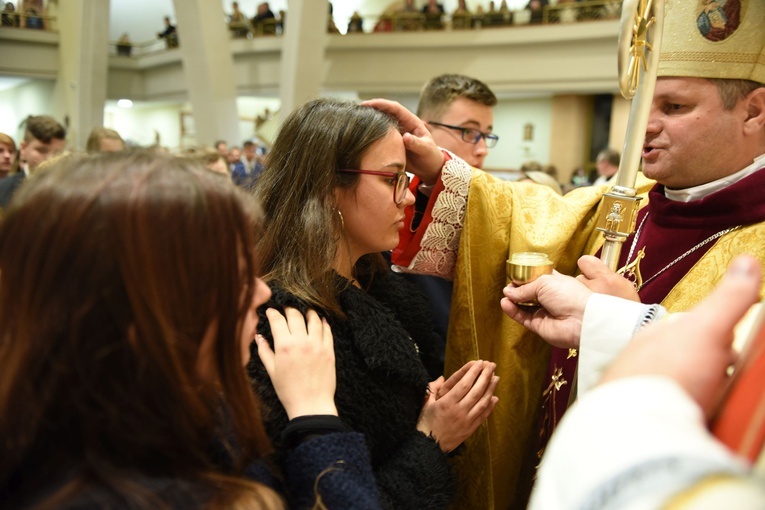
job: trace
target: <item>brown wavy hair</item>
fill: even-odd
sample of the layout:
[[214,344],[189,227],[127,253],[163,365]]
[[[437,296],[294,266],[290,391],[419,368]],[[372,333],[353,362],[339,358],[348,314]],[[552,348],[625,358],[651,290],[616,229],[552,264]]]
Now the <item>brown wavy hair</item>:
[[[38,507],[54,507],[91,489],[105,490],[136,507],[162,507],[168,504],[142,488],[141,480],[155,478],[187,481],[199,490],[207,508],[279,508],[280,499],[267,488],[238,477],[244,467],[271,449],[259,415],[259,406],[244,371],[239,336],[242,317],[253,296],[255,272],[254,241],[258,212],[252,198],[196,163],[142,152],[62,159],[23,185],[0,225],[0,411],[0,439],[4,458],[0,462],[0,495],[11,488],[20,504],[42,495],[41,480],[55,485]],[[198,369],[200,346],[209,331],[215,333],[211,353],[212,376],[202,377]]]
[[[277,281],[284,289],[312,306],[343,315],[336,297],[337,289],[333,265],[337,251],[345,246],[341,243],[342,220],[335,206],[335,188],[340,187],[350,188],[357,185],[360,175],[351,173],[338,173],[337,169],[358,169],[363,156],[370,146],[386,136],[391,128],[398,129],[397,123],[388,115],[355,102],[323,98],[310,101],[293,111],[284,122],[272,147],[267,163],[256,184],[255,193],[264,210],[266,228],[257,243],[261,273],[266,281]],[[378,253],[361,257],[356,266],[356,274],[362,277],[386,266]]]

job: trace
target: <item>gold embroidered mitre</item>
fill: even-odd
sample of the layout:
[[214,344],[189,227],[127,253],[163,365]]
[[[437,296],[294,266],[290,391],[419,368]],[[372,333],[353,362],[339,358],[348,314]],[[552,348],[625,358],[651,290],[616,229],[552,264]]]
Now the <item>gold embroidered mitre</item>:
[[665,8],[664,32],[657,76],[695,77],[721,79],[742,79],[765,83],[765,0],[667,0]]

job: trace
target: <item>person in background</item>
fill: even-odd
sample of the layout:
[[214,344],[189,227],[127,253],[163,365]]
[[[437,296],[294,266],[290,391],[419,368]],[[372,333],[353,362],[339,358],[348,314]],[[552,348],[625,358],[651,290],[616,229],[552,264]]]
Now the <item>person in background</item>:
[[612,149],[604,149],[596,156],[596,165],[598,177],[593,183],[593,185],[598,185],[612,183],[612,177],[615,176],[619,168],[620,160],[620,156],[619,152]]
[[275,15],[270,8],[268,2],[263,2],[259,4],[258,3],[256,15],[252,19],[252,24],[255,35],[274,35],[276,31]]
[[437,0],[427,0],[426,5],[422,8],[422,12],[425,16],[424,27],[426,29],[443,29],[444,25],[442,19],[445,12],[443,5],[438,3]]
[[238,2],[232,2],[232,12],[229,16],[228,25],[231,32],[234,37],[242,38],[247,37],[249,30],[249,21],[245,15],[240,10]]
[[3,27],[19,27],[19,18],[14,6],[13,2],[5,2],[4,7],[1,18],[1,23]]
[[166,47],[169,49],[178,47],[179,41],[176,26],[171,23],[170,17],[166,16],[164,17],[165,29],[157,34],[158,38],[164,39],[166,43]]
[[251,140],[248,140],[243,143],[243,154],[240,161],[241,165],[237,165],[232,171],[232,178],[235,184],[246,189],[252,189],[263,169],[263,165],[260,158],[257,153],[258,146]]
[[117,152],[125,149],[125,145],[124,141],[117,131],[106,127],[96,127],[91,131],[86,144],[86,150],[88,153],[107,152]]
[[222,157],[227,160],[229,151],[227,142],[223,140],[219,140],[215,142],[214,146],[215,148]]
[[17,151],[15,141],[8,135],[4,133],[0,133],[0,180],[10,175],[16,162],[16,155]]
[[131,56],[132,52],[132,44],[128,34],[124,32],[120,37],[117,43],[116,47],[118,55],[123,56]]
[[[404,146],[395,120],[376,110],[348,101],[317,99],[302,105],[288,116],[276,137],[267,164],[256,185],[255,194],[265,210],[265,228],[257,246],[262,269],[274,295],[266,306],[275,309],[313,309],[332,326],[338,370],[336,402],[339,415],[352,429],[363,433],[370,447],[377,484],[384,507],[402,509],[446,509],[458,485],[451,474],[448,456],[481,424],[496,405],[494,363],[472,360],[448,380],[432,380],[427,369],[433,366],[436,347],[427,305],[414,293],[411,285],[390,269],[381,253],[394,247],[404,226],[404,207],[414,201],[408,190]],[[254,358],[249,370],[269,412],[264,416],[270,436],[278,448],[288,416],[276,398],[263,368]],[[259,331],[269,341],[274,330],[262,321]]]
[[468,9],[465,0],[458,0],[458,4],[456,8],[451,17],[453,29],[467,29],[471,28],[472,13]]
[[587,174],[583,167],[576,167],[572,173],[570,184],[571,188],[583,187],[584,186],[589,186],[590,184]]
[[50,116],[42,116],[29,116],[25,121],[25,128],[24,137],[19,146],[18,161],[19,170],[5,179],[0,180],[0,208],[6,207],[18,188],[26,178],[34,172],[40,163],[64,151],[66,144],[66,129]]
[[[332,332],[316,313],[268,312],[275,339],[275,350],[254,335],[258,322],[257,307],[269,299],[270,290],[257,275],[254,246],[259,213],[250,196],[189,160],[140,151],[88,156],[68,155],[42,170],[18,194],[0,226],[0,364],[5,368],[0,379],[0,434],[4,444],[0,475],[0,505],[9,508],[249,508],[256,509],[311,508],[322,503],[331,508],[380,509],[364,436],[349,431],[334,409],[335,373]],[[271,450],[245,369],[253,338],[278,395],[290,416],[283,472],[262,460]],[[319,431],[310,422],[319,418],[324,427]]]
[[24,10],[23,14],[24,22],[24,28],[41,30],[45,28],[45,24],[43,19],[40,14],[41,14],[36,7],[29,7]]
[[236,146],[232,146],[229,150],[227,160],[229,166],[229,170],[231,174],[237,173],[244,174],[244,164],[241,160],[241,149]]
[[197,147],[187,150],[182,156],[202,164],[207,169],[225,176],[230,179],[231,177],[226,159],[221,155],[219,151],[211,147]]
[[358,11],[354,11],[350,19],[349,20],[346,33],[363,33],[363,20],[361,16]]

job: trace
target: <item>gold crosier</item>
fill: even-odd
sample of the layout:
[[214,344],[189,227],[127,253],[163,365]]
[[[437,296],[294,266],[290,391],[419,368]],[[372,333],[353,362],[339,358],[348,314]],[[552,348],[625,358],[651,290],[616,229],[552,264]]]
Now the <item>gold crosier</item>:
[[623,0],[618,58],[619,84],[622,95],[632,101],[625,140],[615,185],[603,197],[602,211],[596,227],[604,236],[605,241],[601,253],[601,260],[616,271],[622,246],[627,237],[634,231],[640,198],[636,196],[635,186],[656,80],[664,19],[664,0]]

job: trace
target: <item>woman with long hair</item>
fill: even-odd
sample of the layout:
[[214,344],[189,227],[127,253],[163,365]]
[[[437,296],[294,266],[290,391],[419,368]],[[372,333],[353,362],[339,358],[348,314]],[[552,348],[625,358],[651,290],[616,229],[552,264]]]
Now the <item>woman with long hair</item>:
[[[435,346],[428,306],[409,283],[391,271],[381,253],[395,248],[404,224],[404,208],[415,199],[407,189],[406,158],[402,137],[393,118],[353,102],[317,98],[294,111],[283,124],[255,190],[264,211],[266,228],[257,243],[262,273],[274,292],[268,306],[274,308],[314,309],[332,326],[337,367],[336,407],[345,424],[365,435],[383,506],[390,508],[445,509],[456,487],[446,454],[459,446],[488,416],[496,404],[494,364],[481,361],[470,362],[447,381],[440,378],[430,383],[425,364],[433,363]],[[254,358],[250,368],[267,411],[264,417],[270,436],[276,443],[289,418],[270,385],[266,371]],[[258,330],[270,341],[273,330],[262,320]]]
[[289,505],[306,508],[318,503],[360,501],[362,508],[377,508],[375,487],[362,435],[347,432],[332,404],[335,384],[331,330],[315,313],[268,312],[277,342],[274,351],[262,340],[257,347],[292,420],[326,414],[322,431],[291,422],[286,472],[272,472],[259,460],[272,450],[260,418],[260,407],[245,370],[258,319],[255,309],[269,298],[270,290],[257,276],[254,246],[260,213],[252,199],[227,180],[191,161],[145,153],[63,157],[24,184],[6,211],[0,227],[0,442],[0,508],[283,508],[285,501],[265,483],[280,484]]

